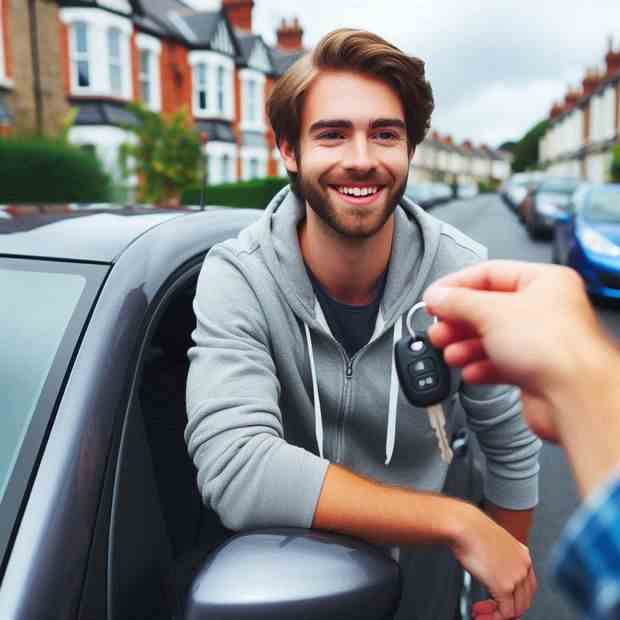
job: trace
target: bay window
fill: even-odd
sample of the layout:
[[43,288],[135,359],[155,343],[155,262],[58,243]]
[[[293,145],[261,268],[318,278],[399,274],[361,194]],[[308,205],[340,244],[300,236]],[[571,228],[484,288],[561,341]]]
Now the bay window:
[[123,93],[123,74],[121,50],[121,31],[117,28],[110,28],[107,32],[108,53],[109,81],[111,94],[121,97]]
[[240,71],[240,76],[242,87],[242,98],[241,129],[244,131],[265,131],[265,125],[263,116],[265,75],[263,73],[250,69],[245,69]]
[[83,22],[76,22],[73,26],[72,64],[73,80],[74,85],[80,88],[89,88],[91,85],[91,69],[89,51],[89,29],[87,24]]
[[195,98],[195,104],[198,112],[204,112],[208,111],[208,66],[204,63],[199,63],[195,65],[194,72]]
[[161,89],[160,66],[161,42],[156,37],[143,33],[139,33],[136,37],[136,45],[139,51],[139,70],[138,74],[139,80],[139,92],[141,101],[150,109],[154,111],[161,111]]
[[234,120],[234,86],[233,82],[234,70],[234,59],[225,55],[210,51],[195,50],[189,53],[189,61],[192,68],[193,112],[194,116],[201,117],[219,118],[227,120]]

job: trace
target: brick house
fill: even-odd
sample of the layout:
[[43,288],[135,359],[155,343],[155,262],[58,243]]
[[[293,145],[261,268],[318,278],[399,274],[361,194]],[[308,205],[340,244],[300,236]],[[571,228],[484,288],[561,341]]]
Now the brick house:
[[620,50],[615,50],[611,38],[602,69],[591,68],[586,72],[579,89],[569,89],[562,102],[555,102],[549,114],[549,125],[540,145],[540,160],[552,174],[575,176],[594,182],[605,182],[609,177],[612,147],[620,140]]
[[131,137],[121,126],[133,121],[125,106],[131,101],[142,101],[154,111],[171,112],[184,106],[189,110],[198,128],[205,137],[209,184],[271,176],[283,171],[264,110],[264,104],[273,83],[303,52],[302,30],[298,22],[282,25],[278,32],[278,45],[271,47],[252,28],[253,0],[223,0],[219,10],[195,11],[179,0],[59,0],[59,9],[64,87],[67,99],[79,112],[69,135],[73,142],[95,150],[108,170],[118,176],[118,148]]
[[61,70],[61,52],[58,34],[58,8],[54,2],[35,0],[31,2],[24,0],[0,0],[0,135],[5,135],[13,131],[38,131],[42,133],[55,133],[59,131],[69,110],[62,87]]

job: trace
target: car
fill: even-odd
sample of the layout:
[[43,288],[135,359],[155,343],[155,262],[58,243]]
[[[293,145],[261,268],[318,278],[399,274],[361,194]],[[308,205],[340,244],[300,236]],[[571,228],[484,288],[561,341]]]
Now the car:
[[[377,620],[392,617],[401,597],[399,567],[386,552],[357,539],[305,529],[275,528],[237,534],[226,529],[212,510],[203,506],[184,441],[187,353],[195,321],[192,308],[198,274],[206,253],[215,244],[232,237],[259,217],[260,211],[234,208],[172,209],[102,206],[81,209],[75,204],[69,209],[11,209],[11,218],[0,221],[0,391],[3,400],[0,421],[0,605],[2,620],[46,618],[80,620],[258,618],[332,618]],[[457,468],[461,496],[473,498],[480,480],[464,429],[454,438],[453,449],[463,465]]]
[[595,184],[585,185],[576,192],[569,209],[555,225],[552,254],[552,262],[573,267],[584,279],[587,290],[592,296],[616,300],[620,299],[620,184]]
[[433,189],[433,185],[430,183],[418,183],[414,184],[412,183],[407,186],[405,193],[408,198],[421,207],[426,210],[430,209],[436,202],[436,193]]
[[582,182],[580,179],[572,177],[546,177],[538,182],[529,190],[528,194],[519,207],[521,218],[525,225],[530,238],[538,238],[552,233],[555,221],[563,216],[572,196]]
[[544,176],[538,171],[533,173],[518,173],[513,175],[502,184],[499,190],[500,196],[512,211],[518,212],[518,208],[520,204],[525,198],[529,189]]
[[467,199],[476,197],[479,193],[478,187],[476,183],[462,183],[457,186],[457,198],[462,199]]

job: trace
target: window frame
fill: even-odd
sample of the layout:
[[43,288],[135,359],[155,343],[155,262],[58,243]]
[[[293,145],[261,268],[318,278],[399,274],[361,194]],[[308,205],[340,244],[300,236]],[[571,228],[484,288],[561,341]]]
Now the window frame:
[[[157,112],[161,111],[162,104],[161,81],[161,41],[155,37],[142,33],[138,33],[136,37],[136,46],[138,50],[138,94],[141,101],[151,110]],[[144,77],[148,83],[151,101],[147,102],[144,100],[142,86],[144,81]],[[148,72],[144,73],[142,65],[142,54],[147,54],[149,58],[149,63]]]
[[[72,84],[72,90],[79,92],[90,92],[93,87],[93,78],[91,54],[90,55],[92,37],[90,23],[80,20],[75,22],[71,25],[70,34],[71,41],[70,48],[70,56]],[[79,83],[80,79],[79,62],[87,62],[88,85],[84,86]],[[80,52],[78,42],[78,27],[84,27],[84,34],[86,45],[86,52]]]
[[[199,62],[194,65],[192,73],[194,89],[193,87],[194,108],[199,114],[206,114],[210,111],[209,100],[209,84],[210,66],[205,62]],[[204,95],[204,107],[201,103],[201,95]],[[200,75],[202,69],[204,75]]]
[[[124,93],[124,74],[122,58],[123,56],[123,32],[116,26],[111,26],[106,29],[107,58],[108,74],[108,78],[110,94],[114,97],[122,98]],[[117,91],[113,76],[116,69],[118,72],[118,89]],[[113,43],[116,43],[117,49],[113,50]],[[116,41],[113,40],[113,34],[116,38]]]
[[[195,118],[213,118],[234,121],[234,105],[235,95],[234,74],[235,68],[234,59],[222,54],[213,51],[195,50],[189,53],[189,63],[191,67],[192,85],[192,111]],[[203,65],[207,68],[205,106],[200,106],[200,92],[198,86],[197,72],[196,67]]]

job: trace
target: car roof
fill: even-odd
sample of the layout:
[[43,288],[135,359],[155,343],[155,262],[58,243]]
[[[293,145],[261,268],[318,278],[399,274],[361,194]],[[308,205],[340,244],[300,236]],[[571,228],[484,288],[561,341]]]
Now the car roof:
[[[196,209],[189,208],[175,209],[163,209],[145,206],[81,205],[57,205],[39,206],[13,206],[0,209],[6,217],[0,218],[0,256],[20,256],[111,263],[135,240],[149,230],[168,221],[196,213]],[[224,208],[206,207],[205,211],[220,210]]]

